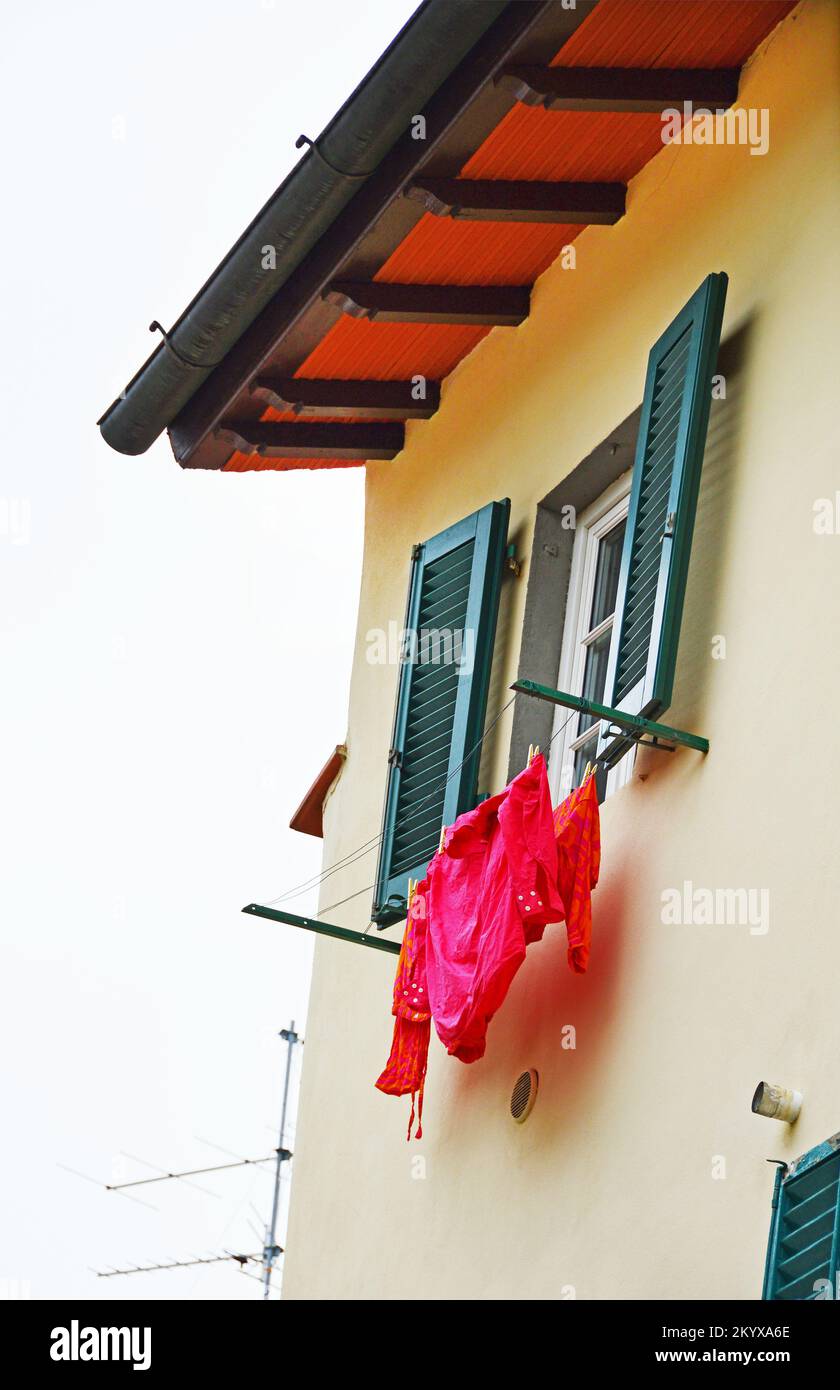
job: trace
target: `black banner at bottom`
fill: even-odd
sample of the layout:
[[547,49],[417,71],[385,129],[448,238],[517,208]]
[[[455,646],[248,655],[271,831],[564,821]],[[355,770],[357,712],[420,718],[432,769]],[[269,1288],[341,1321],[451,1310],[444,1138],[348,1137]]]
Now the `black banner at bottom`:
[[[463,1321],[463,1304],[451,1304],[456,1320],[449,1326],[442,1302],[436,1302],[424,1330],[388,1302],[373,1308],[363,1300],[329,1305],[330,1329],[321,1321],[317,1334],[308,1317],[323,1319],[323,1306],[298,1303],[128,1302],[10,1302],[0,1305],[0,1322],[7,1365],[19,1362],[28,1370],[57,1377],[177,1373],[243,1376],[292,1373],[300,1357],[306,1355],[310,1369],[324,1375],[334,1367],[343,1375],[413,1366],[420,1378],[432,1373],[440,1334],[461,1344],[459,1358],[496,1370],[501,1341],[508,1342],[495,1313],[480,1302],[471,1302],[468,1321]],[[840,1328],[830,1303],[662,1302],[584,1302],[544,1300],[552,1307],[545,1322],[535,1322],[527,1340],[534,1347],[541,1333],[546,1339],[543,1353],[557,1360],[556,1373],[562,1375],[564,1355],[577,1367],[583,1354],[590,1372],[608,1374],[701,1366],[788,1367],[799,1373],[830,1363]]]

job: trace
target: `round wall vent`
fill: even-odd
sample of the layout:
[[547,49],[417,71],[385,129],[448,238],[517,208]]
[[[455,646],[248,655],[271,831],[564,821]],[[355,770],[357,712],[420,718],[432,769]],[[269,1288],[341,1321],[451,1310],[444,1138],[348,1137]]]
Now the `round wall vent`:
[[513,1088],[510,1101],[510,1112],[513,1119],[518,1123],[523,1123],[528,1117],[532,1110],[536,1100],[538,1088],[538,1072],[534,1069],[528,1069],[519,1076]]

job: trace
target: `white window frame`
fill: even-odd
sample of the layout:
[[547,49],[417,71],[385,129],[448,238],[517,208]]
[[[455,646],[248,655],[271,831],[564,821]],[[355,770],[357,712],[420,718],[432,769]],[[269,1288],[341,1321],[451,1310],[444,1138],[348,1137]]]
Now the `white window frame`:
[[[586,655],[585,638],[590,637],[589,620],[593,598],[599,546],[602,537],[628,515],[631,475],[629,470],[611,484],[577,519],[571,565],[557,688],[571,694],[581,695]],[[555,804],[568,795],[572,785],[576,720],[565,706],[557,706],[555,710],[549,766],[549,781]],[[623,786],[631,779],[635,753],[634,749],[608,772],[606,790],[607,797]],[[611,617],[595,632],[602,632],[613,623]]]

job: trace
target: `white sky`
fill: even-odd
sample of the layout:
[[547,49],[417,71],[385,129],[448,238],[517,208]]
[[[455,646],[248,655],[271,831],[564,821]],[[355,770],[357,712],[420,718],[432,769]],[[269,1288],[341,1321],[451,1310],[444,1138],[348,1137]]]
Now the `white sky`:
[[284,1051],[276,1030],[305,1017],[311,944],[303,934],[240,916],[243,903],[271,898],[319,870],[321,842],[288,830],[288,818],[333,746],[343,739],[361,556],[363,471],[231,476],[179,470],[164,438],[139,459],[120,456],[103,444],[94,422],[154,346],[146,325],[155,317],[169,326],[296,159],[295,137],[317,134],[415,8],[415,0],[116,0],[4,7],[0,42],[0,98],[5,141],[2,275],[4,430],[0,483],[0,713],[3,747],[0,805],[0,988],[2,1148],[0,1294],[92,1298],[260,1298],[261,1289],[228,1266],[98,1281],[88,1270],[234,1249],[258,1251],[272,1177],[249,1169],[199,1180],[214,1197],[171,1182],[140,1191],[157,1210],[109,1194],[57,1167],[60,1163],[107,1182],[152,1174],[120,1153],[172,1170],[226,1161],[196,1136],[250,1158],[269,1153],[276,1143]]

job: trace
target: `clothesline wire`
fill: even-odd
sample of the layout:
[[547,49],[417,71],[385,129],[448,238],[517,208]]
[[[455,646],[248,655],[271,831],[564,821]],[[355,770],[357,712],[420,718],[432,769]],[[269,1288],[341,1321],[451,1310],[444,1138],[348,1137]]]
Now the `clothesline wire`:
[[274,906],[279,903],[301,895],[312,888],[318,886],[331,876],[342,868],[362,857],[378,844],[383,836],[379,835],[361,845],[336,862],[328,868],[304,882],[284,892],[277,897],[268,901],[265,906]]
[[[300,896],[323,883],[337,871],[364,857],[380,844],[383,838],[383,831],[351,852],[328,868],[306,882],[286,891],[268,902],[265,906],[273,906]],[[505,713],[515,701],[517,695],[513,694],[462,760],[447,776],[441,784],[433,789],[418,806],[417,810],[421,811],[444,790],[448,783],[464,766],[473,756]]]
[[[373,883],[357,890],[343,899],[331,904],[327,907],[319,910],[325,913],[330,912],[359,896],[373,890],[377,884]],[[546,748],[550,748],[554,741],[564,729],[578,711],[572,711],[563,723],[552,736]],[[480,744],[512,702],[512,699],[502,710],[492,724],[487,728],[479,741]],[[463,760],[466,762],[474,750]],[[460,769],[455,768],[456,772]]]

